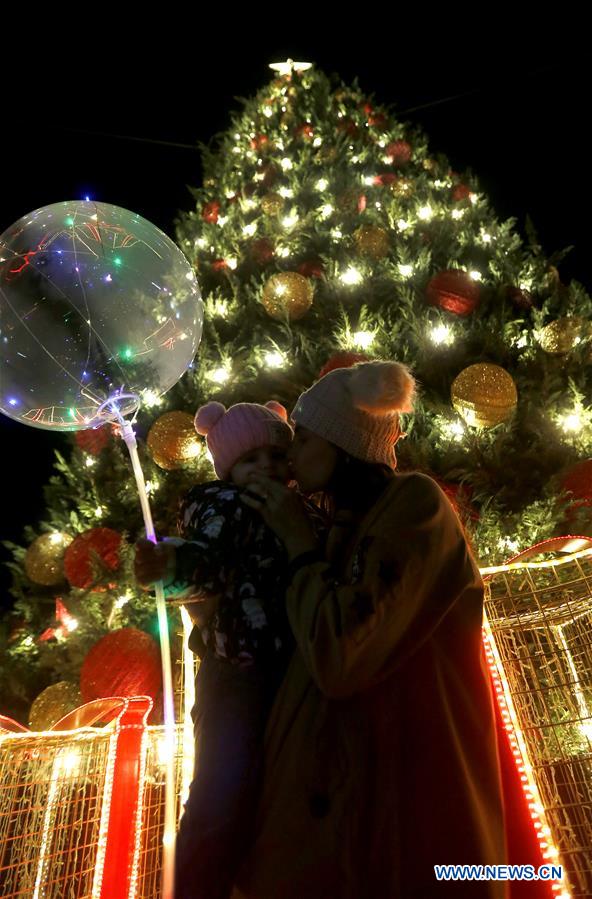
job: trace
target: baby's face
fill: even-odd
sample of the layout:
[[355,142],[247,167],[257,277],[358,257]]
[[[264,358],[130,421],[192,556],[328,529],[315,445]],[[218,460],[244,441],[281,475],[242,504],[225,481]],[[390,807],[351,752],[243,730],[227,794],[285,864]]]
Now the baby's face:
[[245,453],[233,466],[230,473],[230,480],[239,487],[243,487],[252,482],[254,474],[259,473],[281,483],[287,483],[291,477],[287,457],[287,450],[273,446],[263,446]]

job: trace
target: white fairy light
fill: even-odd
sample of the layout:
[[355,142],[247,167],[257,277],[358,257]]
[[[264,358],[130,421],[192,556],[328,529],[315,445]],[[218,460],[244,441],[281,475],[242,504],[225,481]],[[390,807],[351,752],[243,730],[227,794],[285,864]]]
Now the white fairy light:
[[90,456],[88,456],[85,461],[86,468],[90,468],[95,466],[97,461],[94,457]]
[[276,255],[281,258],[286,258],[290,256],[291,252],[289,247],[283,246],[278,246],[276,249]]
[[321,146],[323,142],[321,137],[315,137],[313,141],[313,145],[316,149],[317,148]]
[[576,410],[561,417],[560,421],[561,421],[563,430],[567,432],[578,432],[582,430],[584,423],[579,412]]
[[243,227],[242,232],[245,236],[252,236],[256,233],[257,229],[257,224],[254,222]]
[[218,368],[209,372],[207,376],[209,380],[219,384],[222,384],[229,380],[230,374],[229,370],[226,367],[222,366]]
[[452,218],[456,220],[460,220],[465,215],[466,211],[466,209],[454,209],[451,214]]
[[478,282],[482,281],[483,278],[482,273],[476,270],[472,270],[468,273],[470,277],[473,281]]
[[317,181],[316,185],[315,185],[317,189],[321,191],[325,191],[326,190],[328,186],[328,182],[326,178],[322,178]]
[[425,205],[418,210],[418,217],[423,221],[427,221],[433,217],[434,213],[432,207],[428,204]]
[[276,368],[282,366],[285,362],[285,356],[281,353],[277,351],[273,351],[265,354],[264,360],[266,365],[270,368]]
[[294,195],[294,191],[290,188],[283,186],[279,188],[278,193],[284,198],[292,198]]
[[359,284],[363,279],[362,273],[355,267],[351,266],[341,275],[340,279],[344,284],[351,285]]
[[207,245],[207,241],[202,237],[196,240],[195,244],[201,248],[205,248]]
[[466,430],[463,424],[459,421],[445,421],[442,426],[442,430],[446,436],[457,441],[461,441],[463,439]]
[[398,267],[399,273],[404,277],[408,277],[413,274],[414,270],[413,266],[409,264],[399,264]]
[[226,223],[228,221],[228,217],[226,216],[220,216],[218,219],[217,224],[221,227],[223,227]]
[[232,270],[236,269],[238,264],[238,260],[234,257],[230,257],[226,259],[227,266]]
[[320,211],[324,218],[327,218],[331,216],[334,210],[334,207],[330,204],[326,204],[321,207]]
[[397,226],[398,230],[403,231],[407,230],[410,226],[408,221],[404,219],[399,219],[397,222]]
[[353,334],[353,341],[355,345],[361,348],[365,349],[371,346],[374,341],[376,336],[375,333],[367,331],[358,331]]
[[291,159],[287,157],[284,157],[281,161],[281,166],[284,171],[288,171],[293,169],[293,164]]
[[282,223],[283,227],[288,228],[292,228],[298,223],[299,219],[296,213],[293,212],[286,216],[282,219]]
[[429,335],[432,342],[437,345],[449,345],[453,342],[454,338],[453,332],[450,326],[443,324],[439,324],[432,328]]

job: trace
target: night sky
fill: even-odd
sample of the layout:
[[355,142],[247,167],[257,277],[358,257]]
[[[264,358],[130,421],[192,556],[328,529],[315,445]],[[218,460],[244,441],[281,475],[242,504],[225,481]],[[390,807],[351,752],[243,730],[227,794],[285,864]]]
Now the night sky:
[[[228,30],[240,35],[243,26],[228,13],[212,30],[181,18],[157,35],[161,23],[155,20],[151,43],[139,32],[91,43],[82,35],[78,44],[27,49],[26,59],[3,99],[0,233],[31,210],[63,200],[90,197],[136,211],[174,238],[173,220],[179,211],[193,208],[187,185],[198,186],[201,176],[200,157],[195,145],[229,126],[229,112],[239,107],[234,97],[252,95],[273,76],[266,64],[291,58],[310,61],[326,72],[336,72],[348,83],[358,76],[361,88],[380,102],[396,105],[399,117],[422,126],[429,138],[431,151],[446,153],[455,171],[472,170],[500,218],[516,217],[522,234],[527,213],[532,218],[545,254],[575,245],[559,270],[565,283],[574,277],[592,291],[592,275],[589,264],[589,210],[592,198],[589,138],[589,73],[570,39],[563,39],[552,22],[548,24],[546,39],[518,35],[513,25],[503,23],[498,29],[464,20],[444,29],[434,25],[429,41],[423,33],[420,10],[412,24],[373,10],[364,26],[350,25],[348,39],[300,19],[301,39],[291,40],[292,28],[278,21],[277,33],[264,40],[256,27],[237,44],[228,45]],[[0,539],[21,540],[23,525],[36,522],[43,511],[42,488],[52,472],[53,449],[68,449],[70,437],[20,425],[0,415],[4,467]],[[7,606],[8,573],[0,570],[0,606]],[[258,15],[270,25],[269,16],[258,7]]]

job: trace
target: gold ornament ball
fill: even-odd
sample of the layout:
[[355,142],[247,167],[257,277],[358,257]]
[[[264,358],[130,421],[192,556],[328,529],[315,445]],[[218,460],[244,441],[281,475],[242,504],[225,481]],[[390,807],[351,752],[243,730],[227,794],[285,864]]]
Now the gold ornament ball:
[[178,411],[162,414],[151,427],[148,435],[147,442],[148,449],[153,460],[159,467],[165,470],[173,470],[183,467],[198,456],[200,449],[200,443],[195,430],[193,418],[189,413]]
[[389,240],[387,232],[381,227],[370,225],[361,225],[354,233],[354,239],[359,252],[374,259],[384,258],[389,253]]
[[585,324],[582,318],[578,316],[562,317],[544,326],[539,333],[538,338],[540,344],[544,351],[550,354],[565,354],[571,351],[576,345],[584,334]]
[[284,199],[280,194],[273,192],[269,192],[263,196],[261,203],[261,207],[264,213],[269,216],[277,216],[281,214],[284,208]]
[[262,303],[267,313],[273,318],[280,320],[284,319],[287,315],[290,320],[298,320],[306,314],[312,305],[314,289],[310,280],[301,274],[294,272],[283,272],[273,275],[267,282],[263,290]]
[[487,363],[478,363],[465,368],[455,379],[451,388],[452,405],[469,425],[484,428],[492,427],[509,419],[514,412],[517,402],[517,390],[511,375],[498,365]]
[[46,688],[32,703],[29,715],[29,724],[33,731],[45,731],[50,728],[66,714],[82,705],[83,700],[77,685],[65,681],[61,681]]
[[45,586],[57,586],[65,580],[63,565],[64,553],[74,538],[60,531],[41,535],[30,545],[26,553],[24,561],[25,572],[32,582]]
[[410,196],[413,191],[413,187],[411,179],[400,177],[391,183],[390,188],[393,194],[398,197]]

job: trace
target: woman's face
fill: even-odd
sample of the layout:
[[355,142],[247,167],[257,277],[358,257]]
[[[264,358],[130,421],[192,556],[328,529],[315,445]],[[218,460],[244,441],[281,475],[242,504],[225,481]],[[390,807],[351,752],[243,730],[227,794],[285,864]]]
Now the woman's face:
[[301,491],[306,494],[311,494],[325,489],[329,483],[336,466],[338,458],[338,452],[332,444],[308,429],[300,426],[296,426],[294,439],[288,455],[293,475],[296,480]]

